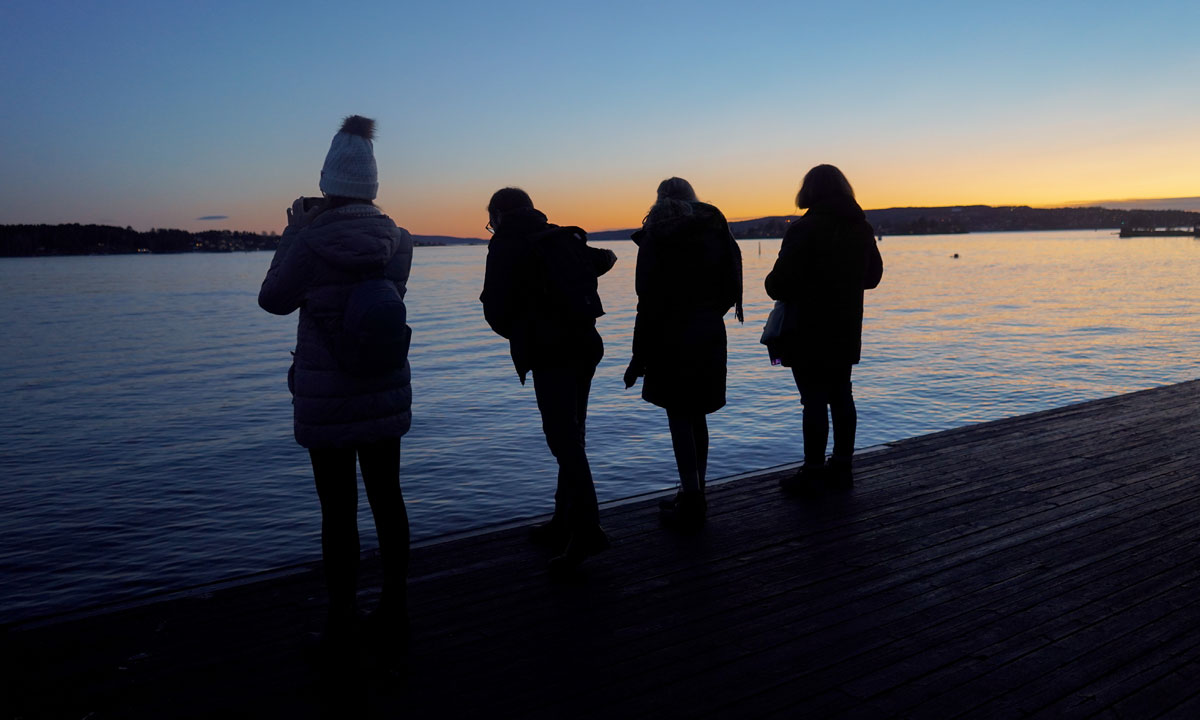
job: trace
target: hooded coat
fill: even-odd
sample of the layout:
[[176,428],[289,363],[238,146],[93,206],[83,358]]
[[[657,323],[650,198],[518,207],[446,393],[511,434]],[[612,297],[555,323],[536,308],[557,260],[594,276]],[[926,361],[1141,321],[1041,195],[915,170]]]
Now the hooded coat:
[[403,298],[412,260],[412,236],[371,204],[350,204],[323,212],[302,229],[286,228],[260,290],[259,305],[270,313],[285,315],[300,309],[296,348],[288,385],[294,396],[294,426],[296,442],[307,448],[341,448],[356,447],[405,434],[411,425],[410,369],[407,358],[403,366],[387,373],[369,377],[353,376],[342,370],[332,352],[332,339],[340,329],[345,305],[355,283],[362,278],[382,276],[394,282]]
[[856,364],[860,361],[864,290],[878,287],[883,269],[873,229],[859,205],[850,197],[842,200],[812,207],[799,219],[792,223],[785,234],[775,266],[765,279],[766,292],[771,298],[787,302],[781,344],[784,366],[831,367]]
[[[545,215],[534,208],[519,208],[504,213],[498,228],[489,243],[483,289],[480,296],[486,320],[495,333],[509,340],[511,358],[523,384],[529,371],[544,367],[596,367],[603,355],[603,343],[595,325],[595,319],[570,315],[546,300],[543,290],[545,283],[534,248],[535,236],[559,226],[548,223]],[[596,278],[610,270],[615,258],[603,249],[584,247]],[[586,237],[580,229],[574,240],[586,244]]]
[[725,405],[727,351],[724,315],[741,299],[741,254],[723,215],[716,207],[695,201],[692,215],[677,216],[648,224],[631,236],[638,247],[636,275],[637,309],[633,341],[633,366],[644,374],[642,394],[644,400],[669,410],[712,413]]

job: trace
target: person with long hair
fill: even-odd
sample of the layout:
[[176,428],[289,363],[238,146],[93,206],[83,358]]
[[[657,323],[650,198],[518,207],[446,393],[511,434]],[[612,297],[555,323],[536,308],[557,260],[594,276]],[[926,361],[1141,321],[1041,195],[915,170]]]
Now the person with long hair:
[[327,619],[321,645],[325,660],[352,665],[358,632],[356,600],[360,553],[356,464],[360,467],[379,542],[383,576],[380,604],[367,619],[372,633],[383,649],[402,647],[408,636],[406,578],[409,559],[409,523],[399,481],[400,442],[411,423],[410,367],[407,358],[407,328],[401,319],[397,331],[404,333],[401,349],[367,376],[345,366],[340,350],[348,303],[365,277],[394,283],[393,306],[403,300],[412,259],[413,238],[372,203],[379,189],[373,148],[374,120],[350,115],[333,138],[319,180],[323,198],[298,198],[287,212],[288,221],[258,297],[261,308],[281,316],[300,309],[297,342],[288,385],[294,396],[294,433],[297,443],[308,449],[322,514],[321,546],[328,597]]
[[700,202],[689,182],[674,176],[659,184],[655,201],[633,239],[638,248],[635,285],[638,298],[631,361],[623,377],[627,389],[643,376],[642,399],[665,409],[681,487],[673,498],[664,499],[659,505],[663,520],[671,524],[693,527],[703,522],[707,514],[706,483],[709,437],[706,416],[725,406],[727,362],[725,316],[732,307],[741,322],[742,266],[740,250],[722,213],[715,206]]
[[[785,303],[784,328],[780,343],[782,364],[791,368],[801,399],[804,461],[797,473],[781,480],[781,487],[788,493],[814,494],[828,487],[845,488],[853,483],[852,462],[858,416],[852,393],[851,376],[853,366],[860,362],[864,291],[878,286],[884,269],[873,231],[844,174],[833,165],[821,164],[806,173],[796,198],[796,206],[808,212],[789,225],[773,268],[764,281],[768,296]],[[824,462],[831,415],[833,428],[833,448],[828,463]]]

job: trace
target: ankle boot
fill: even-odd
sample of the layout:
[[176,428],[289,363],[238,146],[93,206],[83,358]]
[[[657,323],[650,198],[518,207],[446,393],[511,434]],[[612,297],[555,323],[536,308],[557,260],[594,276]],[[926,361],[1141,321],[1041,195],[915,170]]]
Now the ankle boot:
[[704,492],[698,490],[690,491],[680,490],[674,498],[661,500],[659,505],[661,518],[664,522],[681,527],[695,527],[704,523],[707,510],[707,502]]
[[840,490],[850,489],[853,485],[852,461],[848,458],[841,458],[831,457],[827,462],[824,469],[826,480],[831,489]]
[[825,480],[823,465],[806,463],[793,475],[780,478],[780,487],[786,494],[805,497],[815,497],[823,492]]
[[561,552],[569,539],[569,532],[565,522],[555,517],[548,522],[531,527],[528,533],[530,541],[541,547]]
[[597,525],[589,528],[572,532],[563,553],[551,559],[548,568],[551,575],[562,575],[570,573],[580,566],[587,558],[610,548],[611,543],[601,527]]

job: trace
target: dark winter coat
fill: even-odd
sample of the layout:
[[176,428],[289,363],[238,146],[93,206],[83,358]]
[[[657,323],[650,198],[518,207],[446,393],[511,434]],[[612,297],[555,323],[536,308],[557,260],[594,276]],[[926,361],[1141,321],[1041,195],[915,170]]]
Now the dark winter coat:
[[[533,237],[540,233],[559,226],[548,223],[545,214],[532,208],[521,208],[504,214],[489,244],[483,289],[480,298],[488,325],[499,335],[509,340],[511,357],[523,384],[529,371],[545,367],[595,367],[603,356],[603,344],[595,325],[595,320],[567,314],[553,303],[546,302],[546,283],[534,250]],[[611,254],[601,249],[586,247],[586,253],[597,278],[612,267],[614,260]],[[577,242],[586,243],[585,234]]]
[[260,291],[259,304],[270,313],[285,315],[300,309],[296,349],[289,385],[294,395],[294,426],[296,442],[307,448],[347,448],[402,436],[410,428],[411,418],[410,370],[407,360],[402,367],[380,376],[356,377],[343,371],[331,352],[331,340],[340,329],[344,308],[352,287],[359,278],[383,272],[404,297],[412,259],[412,238],[372,204],[353,204],[323,212],[301,230],[286,228]]
[[878,287],[883,269],[873,229],[862,210],[851,198],[841,203],[811,208],[788,228],[773,269],[765,279],[766,292],[772,298],[787,302],[781,355],[784,366],[828,367],[858,363],[860,359],[864,290]]
[[724,315],[741,299],[741,253],[721,212],[711,205],[693,202],[693,214],[655,222],[634,233],[633,240],[639,246],[636,273],[637,311],[633,341],[633,366],[644,373],[642,397],[647,401],[670,410],[711,413],[725,405],[727,351]]

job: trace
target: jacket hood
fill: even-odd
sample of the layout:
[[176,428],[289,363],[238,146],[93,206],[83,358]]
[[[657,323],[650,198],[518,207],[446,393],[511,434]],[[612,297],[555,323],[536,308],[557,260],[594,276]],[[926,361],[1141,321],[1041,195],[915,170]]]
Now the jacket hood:
[[333,266],[353,272],[363,272],[383,268],[397,251],[402,235],[391,220],[377,208],[368,204],[354,204],[333,209],[320,214],[303,232],[303,237],[315,254]]

